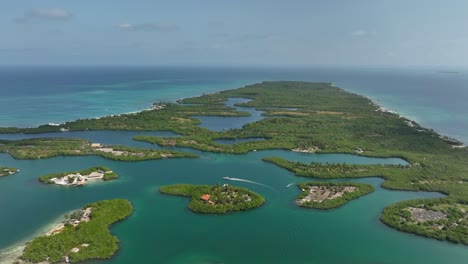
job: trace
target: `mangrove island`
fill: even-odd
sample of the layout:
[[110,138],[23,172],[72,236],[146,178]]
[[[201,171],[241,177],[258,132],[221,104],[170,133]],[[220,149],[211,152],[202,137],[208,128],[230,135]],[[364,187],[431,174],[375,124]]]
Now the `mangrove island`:
[[162,186],[159,191],[164,194],[191,197],[191,200],[188,206],[189,209],[196,213],[215,214],[225,214],[231,212],[248,210],[259,207],[265,202],[264,198],[258,194],[242,187],[231,186],[226,184],[222,185],[217,184],[212,186],[206,185],[175,184],[173,185]]
[[128,200],[118,199],[112,200],[105,200],[92,203],[85,206],[81,209],[68,214],[62,222],[43,236],[37,238],[27,243],[23,253],[18,261],[22,261],[35,263],[39,262],[48,263],[58,263],[69,262],[73,263],[93,259],[107,259],[113,256],[119,248],[117,237],[111,235],[108,228],[112,224],[126,218],[132,213],[133,209],[131,204]]
[[388,207],[384,209],[381,219],[384,223],[399,230],[437,239],[442,240],[447,240],[456,243],[462,243],[468,246],[468,236],[466,232],[468,225],[468,205],[455,202],[437,199],[430,200],[414,200],[402,202]]

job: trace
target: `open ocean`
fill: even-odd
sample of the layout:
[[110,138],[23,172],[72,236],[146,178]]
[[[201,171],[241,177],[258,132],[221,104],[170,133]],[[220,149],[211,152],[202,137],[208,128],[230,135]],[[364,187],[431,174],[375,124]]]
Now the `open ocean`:
[[[372,184],[377,190],[336,209],[325,211],[300,208],[293,202],[300,190],[290,184],[308,181],[272,164],[261,161],[264,156],[277,156],[294,161],[330,163],[367,164],[407,164],[399,158],[382,159],[345,154],[312,154],[278,150],[256,151],[241,156],[183,149],[199,155],[200,159],[169,159],[134,162],[119,162],[93,156],[79,157],[61,157],[33,160],[16,160],[6,153],[0,153],[0,165],[20,168],[20,173],[0,179],[0,263],[11,263],[12,252],[27,241],[49,229],[66,213],[97,200],[123,198],[130,200],[135,210],[129,218],[111,226],[110,230],[120,241],[120,249],[115,256],[107,260],[86,262],[92,264],[158,263],[181,264],[254,264],[273,263],[303,264],[307,263],[348,264],[399,264],[403,263],[446,264],[465,264],[468,257],[468,247],[396,231],[380,222],[379,217],[384,207],[403,200],[442,197],[441,193],[392,191],[381,188],[382,179],[372,178],[339,180]],[[383,105],[440,132],[468,142],[468,122],[467,117],[468,73],[442,73],[433,69],[404,70],[324,68],[295,69],[161,68],[152,67],[130,68],[57,68],[0,68],[0,126],[35,126],[39,124],[143,110],[158,101],[174,101],[178,99],[240,86],[265,80],[299,80],[332,82],[339,87],[371,97]],[[225,215],[199,215],[187,210],[188,198],[163,195],[157,190],[163,185],[178,183],[199,184],[224,183],[224,176],[239,178],[258,183],[234,182],[239,186],[249,188],[265,197],[267,203],[258,209]],[[79,188],[46,185],[38,181],[39,176],[50,173],[79,170],[98,165],[107,166],[121,176],[115,181],[92,184]],[[132,137],[139,134],[174,136],[171,132],[84,131],[35,135],[0,135],[0,139],[12,139],[43,136],[60,136],[86,138],[94,142],[152,148],[160,148],[144,142],[133,141]],[[252,117],[211,117],[202,119],[202,125],[215,130],[239,126],[261,118],[258,111],[251,109]]]

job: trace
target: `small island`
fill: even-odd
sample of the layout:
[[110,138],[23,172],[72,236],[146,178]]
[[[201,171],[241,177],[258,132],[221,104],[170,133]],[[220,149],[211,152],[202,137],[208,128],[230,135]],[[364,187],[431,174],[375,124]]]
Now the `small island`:
[[231,212],[248,210],[259,207],[266,202],[264,198],[258,194],[242,187],[231,186],[226,184],[222,185],[217,184],[212,186],[208,185],[175,184],[160,187],[160,192],[164,194],[191,197],[191,201],[189,204],[188,208],[194,212],[208,214],[225,214]]
[[296,204],[302,207],[318,209],[330,209],[339,207],[345,204],[351,200],[356,199],[372,192],[376,189],[372,185],[360,183],[346,183],[314,182],[310,182],[306,183],[301,183],[297,185],[302,192],[296,199]]
[[0,166],[0,177],[5,176],[7,176],[17,173],[19,170],[15,168],[8,167],[4,167]]
[[430,199],[424,200],[420,199],[416,200],[406,201],[391,205],[384,209],[381,218],[382,222],[390,226],[399,230],[441,240],[447,240],[451,242],[468,245],[468,237],[466,231],[468,228],[468,205],[459,202],[455,202],[449,199],[444,198],[442,199]]
[[111,235],[108,228],[112,224],[126,218],[133,212],[133,208],[129,200],[119,199],[100,201],[86,205],[81,209],[73,212],[64,218],[66,219],[43,236],[38,237],[26,244],[23,253],[17,261],[17,263],[58,263],[69,262],[73,263],[93,259],[107,259],[113,256],[119,248],[117,237]]
[[39,180],[44,183],[60,185],[65,186],[83,186],[91,181],[95,181],[99,180],[106,181],[116,179],[118,178],[118,174],[114,172],[110,169],[106,167],[102,166],[94,167],[79,171],[58,173],[45,175],[39,177]]

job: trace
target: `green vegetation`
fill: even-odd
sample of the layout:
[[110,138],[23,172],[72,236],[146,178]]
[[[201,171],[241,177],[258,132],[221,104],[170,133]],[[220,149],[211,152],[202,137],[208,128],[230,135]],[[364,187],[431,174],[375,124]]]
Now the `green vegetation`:
[[166,158],[193,158],[198,156],[193,154],[167,150],[161,150],[145,149],[122,146],[114,146],[92,147],[90,142],[86,140],[80,139],[54,138],[39,138],[35,139],[11,140],[0,140],[0,152],[8,153],[17,159],[36,159],[49,158],[59,156],[74,156],[95,155],[114,160],[123,161],[136,161]]
[[132,139],[151,143],[156,144],[162,147],[182,147],[191,148],[203,151],[212,152],[222,153],[239,154],[244,154],[255,149],[267,149],[269,148],[268,144],[262,144],[262,140],[244,142],[230,145],[225,144],[221,144],[213,142],[213,140],[222,138],[202,137],[193,137],[189,136],[174,138],[176,137],[171,137],[167,138],[150,136],[136,136]]
[[143,131],[173,131],[184,135],[209,133],[209,130],[204,129],[197,126],[201,121],[191,117],[197,115],[220,116],[248,116],[250,113],[242,112],[238,112],[233,108],[220,104],[207,106],[203,105],[184,105],[168,103],[161,109],[146,110],[138,113],[125,114],[89,119],[82,119],[65,123],[60,126],[43,125],[36,128],[22,128],[4,127],[0,128],[0,133],[37,133],[60,132],[60,130],[65,128],[70,131],[97,130],[120,130]]
[[249,210],[260,206],[266,201],[263,197],[256,193],[244,188],[225,185],[226,186],[214,185],[215,186],[203,185],[175,184],[174,185],[162,186],[159,191],[164,194],[191,197],[191,201],[188,206],[190,210],[198,213],[219,214],[223,214],[231,212]]
[[384,223],[399,230],[429,237],[441,240],[447,240],[456,243],[462,243],[468,246],[468,205],[457,203],[450,199],[427,199],[425,200],[417,200],[405,201],[388,207],[384,209],[381,219]]
[[[102,174],[102,180],[106,181],[116,179],[119,177],[117,173],[113,172],[112,170],[107,167],[103,166],[95,166],[97,167],[92,167],[84,170],[69,172],[56,173],[40,176],[39,179],[42,182],[50,184],[54,184],[55,182],[50,179],[56,178],[59,179],[63,178],[68,175],[75,175],[67,178],[73,178],[73,180],[68,179],[68,182],[73,182],[77,176],[78,174],[86,177],[92,173],[97,173]],[[78,179],[77,180],[78,182],[82,182]],[[87,181],[87,179],[84,180]]]
[[19,171],[15,168],[8,167],[4,167],[0,166],[0,177],[5,176],[11,175],[16,173]]
[[[86,205],[83,209],[91,208],[91,213],[88,219],[84,219],[75,225],[76,218],[83,216],[83,211],[73,214],[69,217],[77,217],[65,221],[65,226],[60,232],[47,236],[47,235],[36,238],[27,244],[23,254],[20,258],[34,263],[48,260],[51,263],[63,262],[67,255],[72,263],[82,261],[93,259],[107,259],[114,255],[118,248],[119,241],[116,237],[111,235],[108,229],[111,224],[124,219],[132,213],[133,208],[129,201],[121,199],[99,201]],[[79,252],[73,253],[71,250],[78,247]]]
[[294,162],[278,157],[264,157],[263,161],[275,164],[288,170],[294,173],[298,176],[317,178],[325,178],[329,179],[334,178],[351,178],[374,177],[378,176],[387,180],[384,184],[385,187],[392,189],[398,189],[397,187],[392,188],[393,184],[397,185],[402,174],[408,177],[417,173],[421,173],[421,165],[363,165],[349,164],[329,163],[321,164],[323,163],[313,162],[309,164],[298,162]]
[[306,183],[302,183],[298,184],[299,189],[303,192],[297,197],[296,202],[299,206],[318,209],[330,209],[339,207],[352,200],[372,192],[375,190],[372,185],[359,183],[353,183],[310,182]]
[[[117,115],[96,119],[85,119],[65,123],[62,127],[72,130],[168,130],[183,135],[175,139],[145,136],[135,138],[168,147],[176,146],[193,148],[206,151],[241,154],[248,151],[266,149],[292,149],[310,151],[321,153],[346,153],[372,157],[400,157],[409,162],[409,166],[345,166],[334,164],[320,166],[316,164],[291,164],[287,161],[279,159],[267,159],[300,175],[326,178],[379,176],[385,180],[382,186],[389,189],[415,191],[433,191],[447,194],[450,201],[468,205],[468,148],[460,147],[461,143],[449,138],[440,136],[432,130],[421,127],[416,123],[393,113],[383,111],[375,104],[365,97],[350,93],[326,83],[288,82],[287,81],[258,83],[241,88],[182,100],[180,104],[168,104],[161,108],[134,114]],[[221,132],[214,132],[198,126],[199,120],[192,117],[202,115],[240,116],[247,115],[223,104],[229,98],[246,98],[252,100],[238,105],[256,108],[263,111],[265,118],[257,122],[248,124],[241,129],[233,129]],[[58,155],[82,155],[80,148],[61,147],[52,150],[53,142],[30,148],[25,141],[18,141],[20,147],[10,142],[0,142],[0,152],[8,152],[17,157],[37,158]],[[58,131],[61,127],[46,126],[31,129],[1,128],[0,132],[14,132],[34,133]],[[217,144],[212,140],[231,138],[257,138],[267,139],[228,145]],[[88,155],[98,153],[83,151]],[[33,150],[40,147],[40,152]]]

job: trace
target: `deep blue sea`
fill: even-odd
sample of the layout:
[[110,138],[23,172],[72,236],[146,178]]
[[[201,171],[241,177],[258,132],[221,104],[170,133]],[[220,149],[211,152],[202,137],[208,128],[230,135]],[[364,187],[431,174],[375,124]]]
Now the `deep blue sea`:
[[387,108],[399,113],[441,133],[468,142],[468,70],[460,69],[453,69],[449,72],[436,68],[409,68],[401,69],[379,68],[314,67],[304,68],[268,68],[146,67],[1,67],[0,72],[0,126],[12,126],[29,127],[51,122],[57,123],[80,118],[86,118],[137,111],[147,108],[154,102],[163,101],[174,101],[178,99],[237,87],[266,80],[296,80],[330,82],[344,89],[367,96]]

